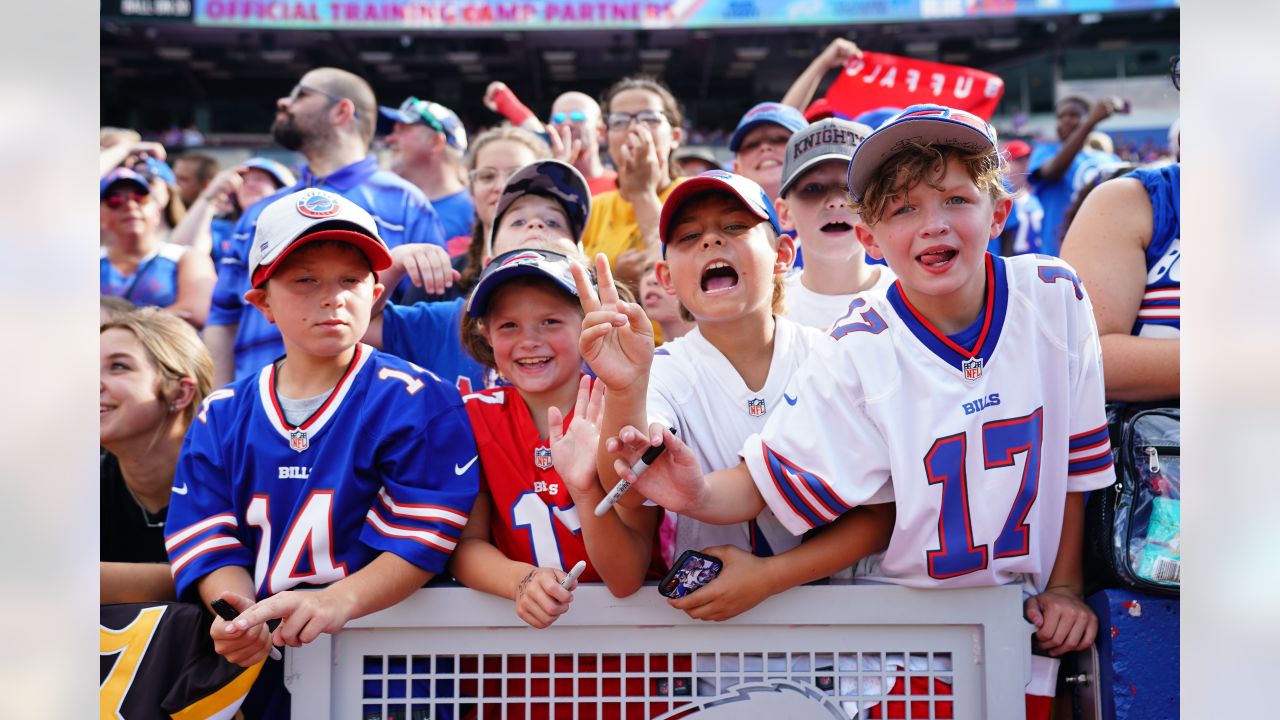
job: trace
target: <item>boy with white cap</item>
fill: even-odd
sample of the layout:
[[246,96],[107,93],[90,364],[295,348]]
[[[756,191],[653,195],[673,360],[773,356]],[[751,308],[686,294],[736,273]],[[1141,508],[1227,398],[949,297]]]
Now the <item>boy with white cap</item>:
[[[246,668],[264,660],[273,644],[299,646],[354,619],[401,601],[445,567],[477,492],[476,450],[468,419],[456,391],[419,367],[361,344],[372,304],[384,289],[375,275],[392,262],[371,215],[346,198],[317,188],[282,196],[261,212],[247,268],[253,285],[245,298],[281,331],[287,353],[259,373],[208,395],[188,434],[178,466],[167,525],[167,546],[179,597],[197,594],[205,604],[222,598],[242,613],[233,623],[215,619],[210,630],[217,652]],[[267,716],[287,716],[288,701],[271,662],[258,685],[268,685]],[[322,587],[319,592],[290,592],[298,586]],[[265,623],[276,617],[283,620],[272,633]]]
[[[833,343],[819,345],[787,386],[790,399],[741,450],[742,463],[704,477],[681,440],[658,428],[621,430],[628,457],[664,440],[668,451],[639,479],[637,489],[665,507],[713,523],[739,522],[768,506],[792,533],[804,533],[872,503],[894,502],[896,520],[888,547],[867,579],[929,589],[1017,584],[1024,589],[1026,618],[1036,626],[1035,640],[1052,657],[1090,646],[1096,633],[1097,619],[1082,600],[1083,493],[1115,481],[1104,409],[1099,340],[1088,299],[1073,269],[1053,257],[1027,255],[1004,259],[985,252],[989,241],[999,235],[1010,209],[993,128],[973,114],[933,104],[908,107],[860,143],[849,166],[849,187],[864,221],[856,232],[869,254],[886,259],[899,278],[884,295],[868,294],[832,327]],[[1028,717],[1047,717],[1056,679],[1056,660],[1034,656],[1027,691]],[[622,479],[637,480],[624,463],[617,462]]]

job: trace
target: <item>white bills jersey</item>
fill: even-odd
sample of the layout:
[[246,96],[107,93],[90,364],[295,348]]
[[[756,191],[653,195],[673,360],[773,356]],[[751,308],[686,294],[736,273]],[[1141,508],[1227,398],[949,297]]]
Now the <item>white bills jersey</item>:
[[[658,422],[675,429],[678,436],[692,448],[705,472],[737,466],[744,439],[764,429],[766,420],[791,400],[784,393],[787,383],[816,343],[829,342],[820,332],[777,317],[774,346],[768,379],[758,392],[750,389],[729,360],[696,329],[657,348],[652,366],[647,401],[649,423]],[[730,544],[762,557],[778,554],[798,546],[800,539],[787,531],[767,507],[754,521],[732,525],[708,525],[683,516],[678,517],[674,552],[676,556],[687,549],[701,550],[715,545]]]
[[[846,314],[850,303],[862,293],[853,293],[834,295],[819,294],[805,287],[802,280],[802,272],[795,272],[786,277],[785,310],[785,317],[793,322],[825,331],[830,329],[831,325]],[[874,265],[871,270],[877,274],[872,286],[863,291],[883,294],[897,278],[887,266]]]
[[1114,478],[1104,407],[1099,341],[1090,304],[1073,269],[1055,257],[1028,255],[1005,259],[988,255],[986,299],[980,333],[969,349],[942,335],[910,305],[897,282],[883,296],[869,296],[831,329],[832,343],[820,343],[786,389],[790,402],[773,413],[763,433],[746,441],[743,453],[757,487],[782,523],[797,534],[830,522],[854,506],[893,499],[896,503],[896,523],[890,544],[868,579],[919,587],[965,587],[1021,583],[1030,594],[1043,590],[1058,552],[1066,493],[1106,487]]

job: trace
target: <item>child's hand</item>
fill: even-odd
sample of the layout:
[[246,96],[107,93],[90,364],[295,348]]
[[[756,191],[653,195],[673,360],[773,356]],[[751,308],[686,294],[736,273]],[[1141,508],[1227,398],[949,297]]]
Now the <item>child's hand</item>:
[[1054,657],[1089,647],[1095,639],[1098,619],[1078,594],[1066,588],[1051,588],[1026,600],[1024,610],[1026,619],[1037,627],[1035,638],[1043,649]]
[[[620,479],[633,483],[635,488],[650,500],[667,509],[679,513],[701,506],[706,487],[706,482],[696,457],[689,447],[658,422],[650,426],[648,435],[632,426],[624,426],[617,436],[606,440],[605,450],[620,457],[614,461],[614,468]],[[666,449],[638,479],[630,468],[650,447],[654,447],[666,443]]]
[[600,488],[597,476],[596,456],[599,439],[599,428],[603,415],[605,388],[602,382],[592,383],[591,378],[584,375],[581,379],[572,419],[567,432],[562,432],[563,416],[558,407],[552,405],[548,410],[549,437],[553,466],[572,494],[581,493]]
[[517,615],[529,625],[538,629],[544,629],[554,623],[559,616],[567,612],[573,597],[571,592],[559,585],[565,574],[560,573],[551,568],[538,567],[531,570],[521,581],[517,587],[515,598]]
[[461,275],[452,267],[450,258],[446,250],[440,246],[428,243],[412,243],[398,246],[390,250],[393,266],[404,271],[415,286],[423,289],[428,294],[434,295],[444,293]]
[[[210,627],[210,634],[216,651],[230,662],[243,667],[250,667],[266,659],[271,649],[270,632],[264,623],[246,631],[236,626],[234,621],[229,622],[215,616]],[[244,612],[254,605],[253,600],[233,592],[228,591],[221,594],[221,598],[231,604],[236,610]]]
[[766,560],[733,546],[718,546],[704,550],[705,553],[721,559],[723,567],[719,575],[706,585],[682,598],[668,600],[669,606],[686,612],[691,618],[710,621],[721,621],[730,619],[756,606],[771,594],[766,579]]
[[652,325],[640,305],[620,301],[605,254],[596,256],[597,277],[599,295],[592,289],[585,269],[575,263],[572,269],[579,294],[580,302],[585,315],[579,345],[580,353],[599,379],[613,392],[623,391],[648,374],[652,361],[654,342]]
[[279,618],[283,621],[270,636],[272,644],[298,647],[311,642],[322,633],[334,633],[340,630],[351,617],[350,605],[339,586],[331,586],[319,591],[285,591],[261,601],[242,611],[239,617],[230,623],[244,633],[266,628],[266,621]]

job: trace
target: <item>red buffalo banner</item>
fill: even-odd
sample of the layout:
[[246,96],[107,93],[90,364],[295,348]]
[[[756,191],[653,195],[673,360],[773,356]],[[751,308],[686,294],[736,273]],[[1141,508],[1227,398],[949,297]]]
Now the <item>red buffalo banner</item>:
[[865,111],[883,107],[903,108],[918,103],[934,103],[968,111],[986,120],[990,119],[1004,91],[1004,81],[996,75],[975,69],[874,52],[864,52],[861,57],[852,57],[827,92],[826,98],[833,110],[842,115],[854,117]]

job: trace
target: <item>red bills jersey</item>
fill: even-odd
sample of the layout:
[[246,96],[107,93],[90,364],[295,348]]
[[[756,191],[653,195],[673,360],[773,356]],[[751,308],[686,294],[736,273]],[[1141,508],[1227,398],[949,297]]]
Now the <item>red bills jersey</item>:
[[[481,490],[490,494],[494,508],[491,523],[492,541],[508,558],[566,572],[580,560],[588,562],[580,581],[597,583],[602,579],[588,557],[581,531],[579,512],[562,480],[552,466],[548,441],[540,437],[528,407],[514,387],[499,387],[467,395],[463,397],[476,439],[481,469]],[[565,429],[572,420],[571,412],[564,419]],[[654,557],[659,558],[655,539]],[[649,575],[660,577],[656,569]]]

